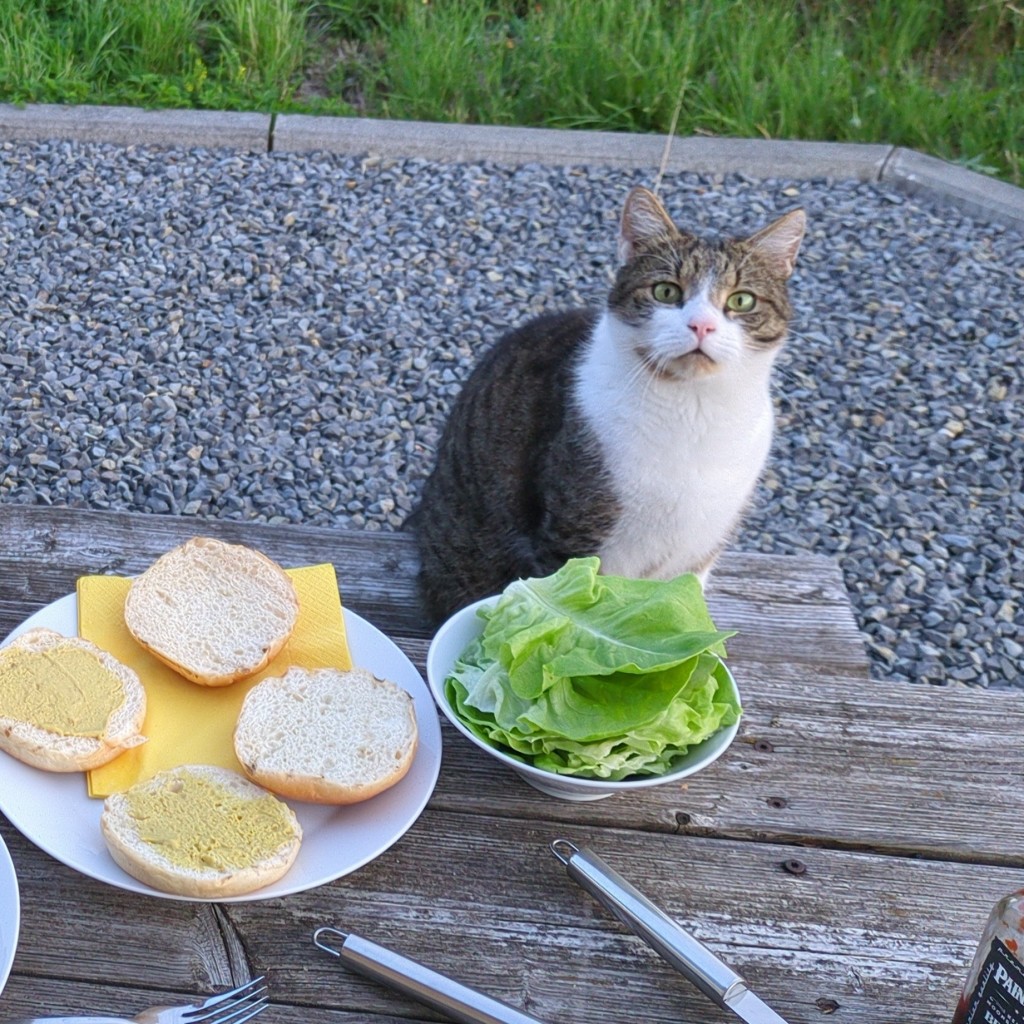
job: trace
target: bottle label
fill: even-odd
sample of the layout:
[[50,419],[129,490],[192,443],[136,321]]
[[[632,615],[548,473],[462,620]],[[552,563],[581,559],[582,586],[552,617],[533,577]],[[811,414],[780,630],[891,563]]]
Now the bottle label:
[[980,973],[965,1018],[965,1024],[1024,1024],[1024,965],[1007,948],[1000,940],[994,939]]

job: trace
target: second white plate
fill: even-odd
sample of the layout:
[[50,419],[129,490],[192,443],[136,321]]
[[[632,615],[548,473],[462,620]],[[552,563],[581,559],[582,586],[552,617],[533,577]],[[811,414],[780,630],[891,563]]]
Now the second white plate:
[[14,867],[3,839],[0,837],[0,994],[4,988],[12,967],[20,928],[20,909],[19,890]]

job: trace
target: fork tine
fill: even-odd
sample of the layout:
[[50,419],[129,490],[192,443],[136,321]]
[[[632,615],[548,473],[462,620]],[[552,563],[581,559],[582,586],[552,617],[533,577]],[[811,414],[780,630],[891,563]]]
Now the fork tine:
[[259,1009],[263,1008],[268,997],[268,992],[264,976],[259,976],[233,989],[211,997],[202,1003],[187,1009],[182,1016],[182,1021],[192,1024],[200,1024],[218,1022],[236,1024],[237,1014],[253,1006],[255,1001],[260,1003]]
[[229,1016],[221,1018],[217,1018],[216,1024],[242,1024],[256,1016],[269,1006],[268,998],[264,997],[257,1002],[245,1007],[241,1007],[237,1012]]
[[[233,1002],[245,998],[254,991],[266,989],[265,976],[261,975],[246,982],[234,988],[212,996],[206,999],[201,1003],[189,1008],[190,1015],[207,1009],[229,1000]],[[204,1020],[203,1016],[191,1018],[197,1020]]]

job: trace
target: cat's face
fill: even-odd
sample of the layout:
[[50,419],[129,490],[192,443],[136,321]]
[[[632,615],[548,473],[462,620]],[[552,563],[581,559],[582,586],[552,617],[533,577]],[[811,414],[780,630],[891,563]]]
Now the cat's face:
[[804,230],[804,212],[794,211],[749,238],[708,241],[678,230],[652,192],[639,188],[630,191],[623,213],[619,243],[621,266],[609,297],[608,311],[628,329],[622,333],[643,365],[656,377],[681,380],[704,376],[776,350],[784,339],[791,314],[785,281],[791,275]]

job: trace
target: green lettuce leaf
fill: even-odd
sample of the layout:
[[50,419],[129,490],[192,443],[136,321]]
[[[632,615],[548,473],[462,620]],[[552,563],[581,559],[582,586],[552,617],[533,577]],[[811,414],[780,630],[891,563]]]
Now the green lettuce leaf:
[[598,558],[572,559],[554,575],[511,583],[495,605],[480,611],[485,627],[454,665],[445,685],[447,698],[461,720],[481,739],[543,769],[566,774],[612,779],[668,772],[688,748],[737,720],[742,712],[721,659],[725,654],[724,641],[734,633],[717,631],[708,613],[699,581],[690,575],[663,582],[600,575]]

